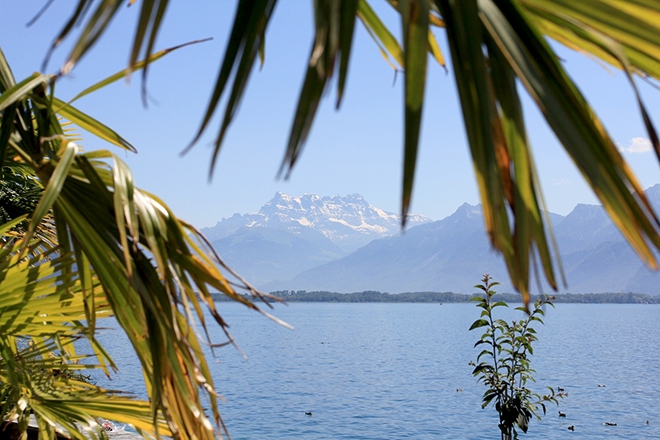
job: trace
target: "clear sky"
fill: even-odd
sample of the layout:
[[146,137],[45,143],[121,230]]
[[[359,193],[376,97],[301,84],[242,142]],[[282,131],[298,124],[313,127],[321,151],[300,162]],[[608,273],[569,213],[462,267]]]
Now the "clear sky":
[[[79,108],[118,131],[138,149],[138,155],[121,152],[87,134],[82,144],[86,149],[113,148],[132,168],[138,186],[159,195],[179,216],[199,227],[211,226],[224,217],[255,211],[279,190],[295,196],[310,193],[325,195],[360,193],[370,203],[388,211],[400,212],[403,113],[401,77],[394,81],[394,73],[358,22],[346,93],[341,110],[334,111],[335,82],[322,103],[303,154],[288,181],[277,178],[313,38],[311,1],[280,0],[267,33],[265,65],[253,72],[245,98],[227,136],[211,183],[208,178],[211,150],[220,118],[187,156],[179,156],[196,133],[216,77],[233,17],[234,1],[193,0],[172,2],[157,44],[157,50],[212,36],[213,40],[174,52],[151,67],[147,85],[152,99],[147,109],[141,104],[141,74],[134,75],[130,83],[119,82],[77,102]],[[422,133],[412,210],[436,220],[446,217],[464,202],[475,204],[479,202],[450,64],[448,74],[437,64],[430,64]],[[623,74],[562,48],[559,54],[645,187],[660,183],[658,163],[650,147],[633,94]],[[19,80],[40,69],[48,48],[76,2],[55,2],[31,28],[25,25],[47,1],[2,1],[3,25],[0,29],[0,45]],[[598,203],[530,100],[525,100],[526,120],[549,210],[565,215],[578,203]],[[70,76],[57,82],[56,95],[65,100],[99,80],[126,67],[138,9],[125,7],[93,51],[78,64]],[[654,123],[660,124],[660,91],[637,80]],[[391,29],[400,29],[394,12],[381,0],[371,1]],[[54,74],[69,51],[66,42],[56,51],[45,71]],[[442,30],[434,30],[446,57],[449,53]]]

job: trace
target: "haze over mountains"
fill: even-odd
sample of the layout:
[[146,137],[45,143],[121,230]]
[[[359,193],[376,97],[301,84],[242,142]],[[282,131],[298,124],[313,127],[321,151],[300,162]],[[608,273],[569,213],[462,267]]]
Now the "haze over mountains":
[[[483,273],[489,273],[501,283],[500,291],[512,291],[502,259],[491,249],[484,229],[481,207],[464,204],[447,218],[433,222],[421,215],[410,216],[407,231],[401,235],[398,216],[373,207],[357,194],[344,197],[320,197],[314,194],[295,198],[279,193],[254,214],[235,215],[218,223],[215,227],[202,230],[228,265],[263,290],[324,290],[342,292],[373,290],[394,293],[409,291],[448,291],[470,294]],[[626,292],[660,295],[660,274],[647,270],[609,219],[601,206],[580,204],[568,216],[551,215],[568,285],[562,292],[585,293]],[[660,209],[660,184],[645,191],[655,210]]]

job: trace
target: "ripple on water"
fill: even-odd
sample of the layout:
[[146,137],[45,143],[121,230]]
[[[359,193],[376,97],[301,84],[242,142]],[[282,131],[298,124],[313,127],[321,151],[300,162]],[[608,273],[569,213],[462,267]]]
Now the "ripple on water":
[[[473,304],[293,304],[275,309],[274,314],[297,327],[293,332],[236,305],[223,303],[223,316],[231,325],[232,334],[249,358],[246,362],[231,346],[217,351],[220,362],[211,361],[217,390],[228,400],[219,406],[233,439],[386,439],[395,438],[434,439],[491,439],[497,437],[497,415],[492,407],[481,410],[482,385],[477,383],[467,362],[477,357],[473,345],[479,334],[467,330],[479,313]],[[566,438],[567,434],[582,439],[660,438],[660,407],[656,404],[660,391],[659,307],[636,305],[583,305],[561,304],[547,312],[545,327],[536,326],[540,336],[531,365],[537,370],[537,391],[542,392],[545,385],[564,388],[569,396],[558,407],[568,416],[559,419],[556,406],[550,406],[542,421],[532,420],[526,439]],[[138,365],[123,339],[113,335],[101,340],[108,345],[121,370],[111,386],[144,394]],[[214,339],[222,340],[221,331],[212,329]],[[567,426],[575,425],[575,433],[569,433]],[[519,315],[508,309],[507,318]],[[617,426],[604,426],[604,422],[617,422]]]

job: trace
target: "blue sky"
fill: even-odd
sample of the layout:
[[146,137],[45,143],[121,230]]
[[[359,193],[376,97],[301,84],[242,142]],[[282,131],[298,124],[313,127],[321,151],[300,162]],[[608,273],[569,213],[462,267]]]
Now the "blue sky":
[[[287,181],[276,178],[284,151],[313,36],[311,1],[280,0],[267,34],[265,65],[253,72],[246,95],[223,146],[212,182],[208,178],[211,148],[219,120],[186,156],[179,155],[195,135],[212,89],[229,32],[235,2],[198,0],[172,3],[156,47],[160,49],[207,37],[214,40],[177,51],[152,66],[147,85],[152,100],[146,109],[142,104],[140,74],[78,101],[78,107],[118,131],[139,150],[137,155],[114,150],[131,166],[138,186],[160,196],[179,216],[199,227],[211,226],[225,216],[255,211],[279,190],[294,195],[313,193],[324,195],[360,193],[373,205],[392,212],[399,212],[403,129],[401,77],[394,83],[394,74],[358,22],[346,94],[340,111],[334,111],[334,83],[320,109],[300,161]],[[448,74],[439,66],[431,63],[412,211],[437,219],[445,218],[464,202],[475,204],[479,202],[451,69]],[[560,48],[561,58],[645,187],[660,183],[658,163],[648,145],[647,136],[631,89],[621,72],[605,69],[595,61]],[[73,7],[73,3],[55,2],[31,28],[25,26],[46,1],[3,2],[4,25],[0,30],[0,44],[18,80],[41,68],[47,49]],[[525,99],[526,120],[548,207],[551,211],[565,215],[578,203],[598,203],[531,102]],[[138,11],[136,7],[124,9],[100,42],[55,89],[58,96],[66,100],[93,83],[125,67]],[[656,125],[660,119],[660,91],[638,79],[648,109]],[[55,73],[68,53],[66,41],[55,53],[45,72]],[[383,2],[375,0],[373,4],[392,28],[398,31],[396,17]],[[113,148],[87,134],[82,144],[86,149]],[[442,30],[435,31],[446,57],[449,53]]]

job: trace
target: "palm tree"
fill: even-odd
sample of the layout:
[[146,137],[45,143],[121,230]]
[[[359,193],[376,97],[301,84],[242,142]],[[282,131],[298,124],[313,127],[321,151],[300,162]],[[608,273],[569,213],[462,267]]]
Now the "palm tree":
[[[355,25],[359,21],[365,26],[381,51],[404,71],[405,117],[402,212],[404,219],[410,204],[424,100],[428,58],[445,63],[433,32],[444,32],[448,42],[490,241],[505,259],[513,283],[527,301],[532,261],[539,259],[547,281],[556,288],[558,279],[553,261],[553,242],[525,126],[518,90],[523,88],[533,99],[570,156],[633,248],[650,267],[658,267],[651,249],[660,249],[659,223],[640,186],[600,122],[547,42],[549,38],[625,71],[638,98],[640,113],[656,151],[660,153],[660,143],[635,86],[636,77],[660,79],[660,4],[649,0],[389,0],[401,21],[401,42],[386,28],[366,0],[314,0],[316,30],[282,168],[288,175],[301,153],[325,89],[336,73],[339,108],[346,82]],[[57,114],[119,147],[132,151],[132,146],[114,131],[49,94],[49,85],[58,78],[36,74],[16,84],[4,58],[0,56],[0,158],[13,158],[31,170],[45,189],[30,215],[25,235],[2,249],[3,277],[22,272],[13,294],[20,299],[40,286],[45,299],[49,290],[60,303],[76,297],[65,329],[54,326],[30,332],[3,326],[2,361],[17,363],[3,370],[24,372],[0,379],[11,386],[2,408],[22,424],[29,409],[37,415],[44,433],[53,431],[49,422],[61,418],[94,428],[93,410],[111,401],[99,398],[89,405],[77,400],[28,400],[16,390],[28,389],[30,397],[60,392],[62,378],[45,379],[42,392],[30,378],[27,358],[47,363],[45,354],[56,345],[67,362],[74,359],[68,339],[88,338],[102,367],[113,365],[94,337],[97,318],[113,312],[133,343],[147,377],[150,403],[141,407],[146,417],[140,427],[146,432],[184,437],[210,437],[215,433],[209,418],[222,427],[210,374],[191,326],[195,315],[205,325],[199,302],[204,303],[219,324],[224,325],[209,296],[210,287],[256,309],[239,294],[218,269],[219,261],[193,227],[180,220],[158,198],[135,188],[129,169],[109,151],[85,153],[64,136]],[[257,56],[263,53],[265,34],[277,0],[240,0],[211,100],[195,139],[207,130],[224,94],[228,94],[211,161],[211,172],[226,132],[237,110]],[[79,0],[52,49],[78,25],[82,29],[61,72],[67,75],[99,39],[123,3],[118,0]],[[128,69],[119,76],[144,68],[143,75],[156,56],[154,44],[169,1],[165,0],[142,1]],[[53,215],[58,247],[40,240],[34,231],[47,215]],[[16,338],[25,335],[54,342],[21,346],[4,334]],[[108,392],[72,383],[82,395],[106,396]],[[114,407],[118,419],[137,413],[121,402]],[[21,217],[2,227],[5,234],[25,219]],[[18,350],[31,349],[34,356],[16,356]],[[63,427],[75,436],[76,426],[70,423]],[[208,419],[201,402],[209,398]],[[1,298],[8,297],[4,281]]]
[[[113,130],[49,93],[54,77],[37,73],[17,83],[1,50],[0,53],[0,157],[3,161],[2,210],[0,268],[0,420],[14,422],[24,432],[30,414],[35,417],[41,437],[50,438],[59,430],[75,438],[101,437],[105,434],[98,421],[100,416],[131,424],[144,434],[182,438],[215,438],[223,427],[213,383],[198,334],[207,327],[207,315],[225,330],[226,325],[215,308],[210,291],[219,291],[253,309],[260,309],[236,290],[258,292],[240,280],[232,283],[221,273],[222,263],[195,228],[177,218],[159,198],[135,187],[129,168],[110,151],[85,152],[65,133],[61,117],[119,147],[133,151],[133,147]],[[82,381],[68,372],[97,368],[108,373],[117,366],[96,338],[99,320],[113,317],[123,327],[143,367],[149,401],[136,400]],[[74,342],[85,338],[92,350],[92,363],[80,362],[91,356],[77,355]],[[92,87],[85,93],[124,76],[123,71]],[[166,51],[153,55],[150,60],[165,55]]]

